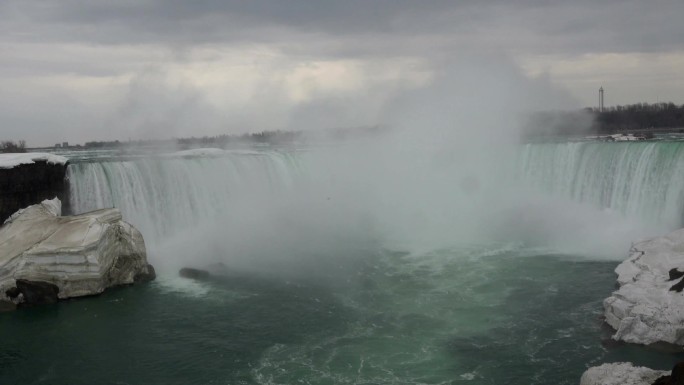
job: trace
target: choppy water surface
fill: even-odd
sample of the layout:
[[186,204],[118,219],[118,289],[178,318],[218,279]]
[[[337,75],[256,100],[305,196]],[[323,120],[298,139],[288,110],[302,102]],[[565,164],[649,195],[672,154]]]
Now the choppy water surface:
[[436,252],[421,256],[383,251],[344,259],[345,263],[329,267],[316,277],[285,279],[276,276],[233,273],[211,282],[197,283],[168,276],[146,286],[117,289],[95,297],[1,315],[0,384],[344,384],[459,384],[576,384],[587,364],[626,359],[665,369],[684,357],[625,346],[604,348],[600,341],[607,336],[600,323],[601,301],[613,288],[615,262],[593,262],[566,256],[538,254],[532,250],[471,248]]

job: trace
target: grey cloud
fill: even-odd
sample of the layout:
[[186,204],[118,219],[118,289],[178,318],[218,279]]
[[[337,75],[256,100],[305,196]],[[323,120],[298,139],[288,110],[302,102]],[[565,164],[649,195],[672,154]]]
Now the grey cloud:
[[[504,52],[503,56],[550,55],[573,57],[587,53],[628,52],[682,52],[684,0],[639,1],[635,0],[576,1],[506,0],[463,1],[365,0],[228,0],[224,1],[146,0],[91,1],[79,0],[0,0],[0,83],[0,122],[3,136],[21,139],[23,134],[30,131],[29,143],[39,140],[48,143],[75,137],[79,140],[116,139],[131,133],[132,137],[181,135],[212,134],[249,130],[327,126],[384,123],[378,113],[380,106],[365,102],[386,98],[390,81],[347,94],[340,92],[321,95],[302,105],[287,100],[283,84],[264,84],[265,93],[246,105],[217,107],[208,102],[203,90],[190,85],[171,86],[164,76],[147,73],[144,69],[152,66],[162,71],[175,65],[213,59],[193,56],[198,46],[217,50],[217,64],[232,52],[250,53],[250,47],[265,46],[283,60],[274,60],[275,67],[341,58],[381,64],[369,72],[382,71],[383,64],[407,57],[425,62],[428,71],[443,72],[456,59],[479,55],[495,62],[502,60],[492,53]],[[67,84],[71,78],[98,78],[90,92]],[[134,75],[127,94],[119,82]],[[258,68],[267,80],[270,68]],[[559,106],[573,103],[559,96]]]
[[116,120],[109,123],[114,129],[118,128],[129,134],[134,133],[138,137],[145,139],[176,136],[181,132],[192,132],[196,125],[203,125],[207,128],[208,123],[215,124],[215,111],[204,101],[201,93],[192,87],[184,84],[169,86],[165,74],[155,70],[140,73],[136,78],[131,80],[126,94],[115,116]]
[[684,28],[678,19],[684,12],[684,3],[678,0],[634,1],[539,1],[535,0],[515,1],[494,0],[474,2],[470,1],[350,0],[230,1],[208,0],[202,1],[160,0],[107,2],[67,0],[58,2],[30,0],[26,1],[11,1],[5,5],[0,20],[10,25],[15,39],[25,39],[79,41],[100,44],[166,44],[180,46],[198,44],[237,43],[281,43],[304,52],[307,48],[297,43],[306,38],[322,42],[334,40],[339,50],[329,54],[354,54],[356,44],[368,40],[377,41],[372,50],[363,51],[363,43],[360,54],[413,52],[421,50],[423,41],[439,42],[443,49],[456,48],[462,45],[480,46],[484,45],[540,53],[627,51],[645,52],[680,49]]
[[118,132],[108,132],[103,128],[101,117],[109,113],[108,109],[97,103],[86,105],[80,100],[75,99],[71,93],[61,89],[45,86],[43,87],[6,87],[0,88],[0,135],[1,139],[20,140],[27,140],[29,146],[43,146],[65,141],[82,141],[85,137],[89,140],[99,138],[116,138]]

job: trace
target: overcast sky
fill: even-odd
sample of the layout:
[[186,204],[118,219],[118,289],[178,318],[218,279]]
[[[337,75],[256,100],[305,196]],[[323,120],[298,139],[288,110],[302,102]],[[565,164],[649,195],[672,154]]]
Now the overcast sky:
[[595,105],[599,86],[606,88],[606,105],[663,101],[684,102],[684,1],[556,0],[415,1],[411,0],[238,0],[119,0],[115,1],[43,0],[0,0],[0,139],[26,139],[30,146],[49,145],[66,140],[77,144],[88,140],[137,139],[249,132],[276,129],[309,129],[386,123],[386,103],[405,91],[428,86],[461,62],[493,62],[535,83],[556,89],[567,109]]

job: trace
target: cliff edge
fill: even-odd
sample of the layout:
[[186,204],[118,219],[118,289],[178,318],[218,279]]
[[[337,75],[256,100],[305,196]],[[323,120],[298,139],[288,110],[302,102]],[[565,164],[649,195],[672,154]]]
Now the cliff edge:
[[65,179],[68,160],[61,156],[45,153],[21,153],[19,154],[0,154],[0,223],[4,222],[11,214],[22,208],[57,196],[63,202],[68,202],[68,187]]

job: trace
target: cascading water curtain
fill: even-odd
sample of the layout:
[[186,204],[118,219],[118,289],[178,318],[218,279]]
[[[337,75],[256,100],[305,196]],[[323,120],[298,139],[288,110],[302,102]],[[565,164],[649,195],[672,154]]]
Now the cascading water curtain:
[[666,225],[673,228],[682,226],[684,209],[684,142],[639,142],[623,143],[577,142],[575,143],[537,143],[524,145],[520,154],[519,169],[522,178],[534,187],[555,195],[617,211],[623,214]]
[[156,238],[172,234],[205,219],[220,215],[230,215],[230,209],[247,199],[254,201],[255,196],[264,199],[270,199],[292,187],[299,175],[297,158],[294,154],[272,152],[249,154],[228,154],[206,157],[164,157],[160,156],[122,161],[84,162],[71,164],[68,169],[71,208],[76,214],[102,208],[115,207],[120,209],[125,219],[141,229],[146,238]]

